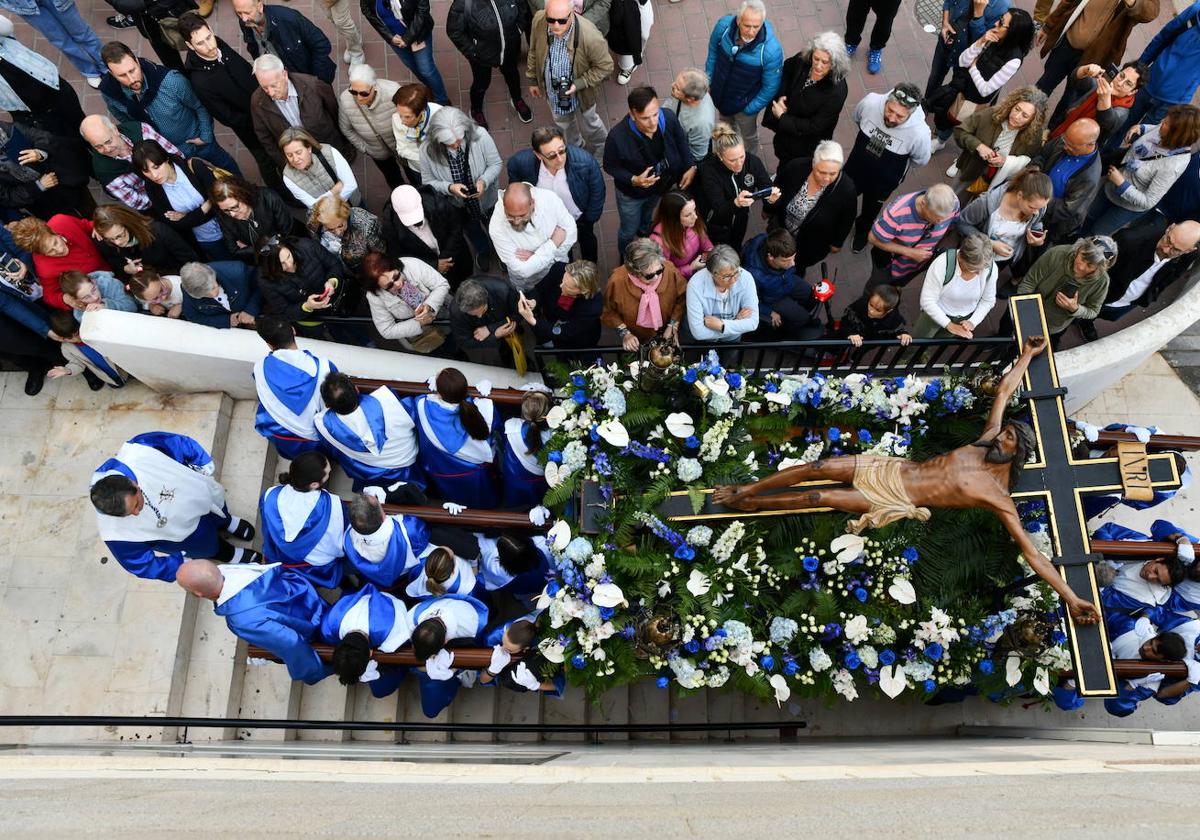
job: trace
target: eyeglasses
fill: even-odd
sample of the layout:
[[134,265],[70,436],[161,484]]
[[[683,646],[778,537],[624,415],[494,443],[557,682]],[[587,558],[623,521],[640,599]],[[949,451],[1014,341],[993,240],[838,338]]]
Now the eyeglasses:
[[546,20],[548,24],[565,25],[569,23],[571,19],[570,17],[562,18],[558,18],[546,16]]
[[373,90],[369,90],[365,91],[357,90],[351,88],[349,91],[353,96],[361,98],[368,98],[373,92]]
[[1117,254],[1113,240],[1107,237],[1094,236],[1087,239],[1091,244],[1101,250],[1106,262],[1114,260]]
[[641,273],[642,278],[646,280],[652,280],[658,277],[664,273],[665,267],[661,266],[658,270],[651,272],[647,272]]
[[404,281],[404,277],[401,272],[396,272],[392,278],[384,283],[383,288],[384,291],[391,291],[397,287],[403,285]]
[[540,153],[542,157],[548,160],[554,160],[561,157],[565,158],[567,155],[567,151],[565,147],[561,150]]

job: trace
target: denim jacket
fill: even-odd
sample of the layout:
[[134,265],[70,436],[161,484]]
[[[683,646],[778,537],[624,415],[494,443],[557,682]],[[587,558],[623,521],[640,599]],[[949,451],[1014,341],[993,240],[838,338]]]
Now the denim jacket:
[[[0,37],[0,60],[8,62],[40,82],[57,89],[61,82],[55,64],[48,59],[24,46],[13,37]],[[27,111],[31,109],[20,99],[4,79],[0,77],[0,110],[9,111]],[[0,0],[1,7],[13,0]]]
[[[0,0],[0,9],[24,16],[36,15],[39,11],[39,4],[34,0]],[[75,5],[75,0],[52,0],[55,10],[64,11]]]

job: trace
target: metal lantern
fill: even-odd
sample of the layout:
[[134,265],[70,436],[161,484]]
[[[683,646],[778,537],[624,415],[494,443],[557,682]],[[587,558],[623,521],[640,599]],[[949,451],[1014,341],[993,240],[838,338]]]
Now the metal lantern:
[[638,623],[635,647],[635,655],[641,659],[647,659],[653,656],[663,656],[674,645],[680,634],[680,623],[677,617],[666,613],[646,612]]
[[1025,657],[1034,657],[1044,649],[1048,639],[1054,628],[1051,624],[1038,618],[1028,616],[1020,619],[1005,629],[997,647],[1003,649],[1014,651]]
[[648,393],[660,390],[663,384],[670,376],[674,367],[680,362],[681,356],[680,348],[675,342],[667,340],[658,335],[640,345],[639,352],[638,385],[641,390]]

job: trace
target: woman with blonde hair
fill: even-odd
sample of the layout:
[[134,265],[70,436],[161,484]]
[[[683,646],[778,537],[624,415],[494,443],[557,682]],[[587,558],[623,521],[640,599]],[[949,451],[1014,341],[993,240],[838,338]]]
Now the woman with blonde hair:
[[740,251],[747,229],[751,206],[760,199],[770,207],[780,198],[780,191],[773,186],[771,177],[759,157],[747,151],[742,136],[730,123],[719,121],[712,132],[712,151],[698,166],[694,190],[697,205],[714,245],[726,244]]
[[279,137],[277,145],[287,162],[283,175],[283,181],[293,196],[308,208],[312,207],[318,199],[326,195],[335,195],[357,206],[360,202],[358,184],[350,165],[340,151],[330,144],[322,144],[307,130],[293,126],[285,129]]
[[361,207],[353,207],[338,195],[329,194],[321,197],[311,207],[308,218],[308,232],[330,253],[340,256],[350,273],[356,276],[365,256],[372,252],[382,253],[388,250],[382,236],[382,223],[378,217]]
[[501,442],[501,478],[503,507],[527,510],[541,504],[548,488],[544,476],[544,466],[541,462],[541,450],[551,434],[545,419],[553,403],[548,393],[541,391],[529,391],[522,399],[521,416],[505,420]]
[[594,262],[579,260],[569,264],[560,279],[554,280],[552,276],[545,277],[528,296],[520,292],[517,303],[518,313],[532,329],[538,344],[559,349],[585,348],[598,346],[601,332],[600,319],[603,302],[598,292],[598,270]]
[[127,207],[120,205],[101,205],[93,214],[93,236],[96,240],[98,249],[110,266],[115,277],[127,284],[133,276],[144,269],[152,269],[164,274],[177,274],[184,263],[197,260],[197,256],[193,248],[172,227],[162,220],[149,218]]

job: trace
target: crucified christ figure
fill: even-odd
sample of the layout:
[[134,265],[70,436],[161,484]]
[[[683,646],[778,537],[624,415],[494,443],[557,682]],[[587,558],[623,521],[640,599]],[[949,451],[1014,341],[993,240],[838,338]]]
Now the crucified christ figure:
[[[929,508],[987,508],[997,515],[1034,571],[1058,593],[1076,621],[1082,624],[1094,623],[1100,617],[1095,605],[1077,596],[1049,560],[1034,545],[1024,528],[1009,493],[1036,442],[1031,428],[1021,421],[1004,422],[1004,409],[1017,389],[1033,357],[1043,352],[1047,343],[1042,335],[1027,339],[1020,356],[1001,381],[984,430],[977,441],[920,463],[893,457],[853,455],[832,457],[784,469],[753,484],[717,487],[712,495],[715,503],[743,511],[827,508],[862,515],[851,523],[850,530],[856,533],[904,518],[929,519]],[[840,482],[850,487],[802,489],[764,496],[763,491],[792,487],[799,483],[816,480]]]

